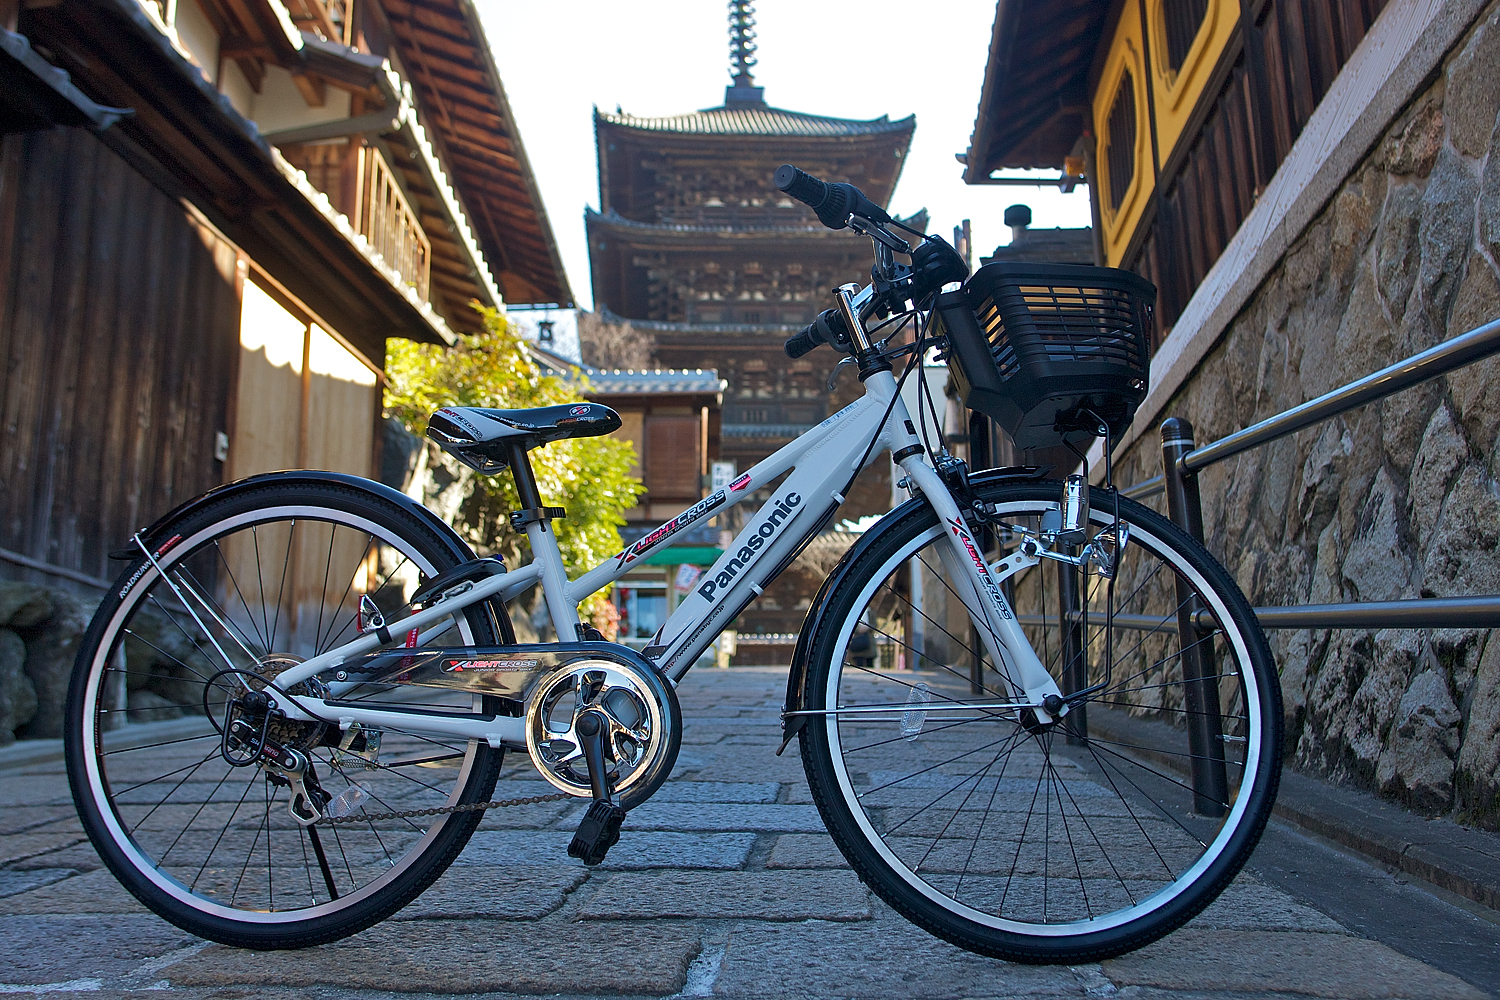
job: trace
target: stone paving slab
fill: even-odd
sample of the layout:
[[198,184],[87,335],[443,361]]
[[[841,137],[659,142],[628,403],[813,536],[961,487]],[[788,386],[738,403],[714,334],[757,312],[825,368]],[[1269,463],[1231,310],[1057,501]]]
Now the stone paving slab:
[[728,872],[712,874],[686,871],[623,873],[589,881],[589,894],[577,915],[580,920],[622,920],[685,917],[724,919],[756,919],[774,922],[809,920],[854,921],[871,919],[869,892],[850,872]]
[[825,833],[815,834],[785,834],[777,838],[771,854],[766,863],[767,869],[810,869],[849,868],[848,864],[830,836]]
[[[756,840],[756,834],[750,832],[702,833],[651,832],[627,829],[597,871],[661,868],[734,869],[744,865]],[[567,855],[567,847],[572,838],[572,832],[536,831],[478,831],[455,865],[552,864],[582,868],[582,864]]]
[[675,781],[666,782],[652,797],[651,802],[742,803],[776,803],[780,787],[780,783],[766,781],[756,782]]
[[0,916],[0,939],[5,942],[5,961],[0,967],[0,985],[47,984],[126,974],[145,960],[194,942],[195,938],[151,915],[140,916]]
[[[815,807],[802,805],[762,804],[747,805],[730,803],[712,804],[658,802],[655,798],[629,812],[622,830],[622,841],[632,831],[655,830],[678,831],[729,831],[800,832],[823,831],[824,825]],[[586,807],[579,807],[556,824],[569,829],[576,829]]]
[[735,782],[750,782],[770,780],[781,782],[795,782],[805,780],[800,758],[791,746],[779,759],[774,753],[774,748],[765,746],[737,747],[715,747],[696,746],[685,747],[680,754],[674,773],[679,778],[697,780]]
[[62,879],[32,890],[0,900],[0,914],[145,914],[150,912],[117,881],[111,872],[101,869],[89,873]]
[[71,802],[65,805],[47,806],[22,806],[14,805],[0,808],[0,835],[11,835],[19,833],[66,832],[82,832],[75,808]]
[[298,951],[286,960],[240,949],[213,946],[163,971],[163,977],[174,986],[306,988],[329,985],[355,990],[446,993],[520,992],[671,995],[683,987],[689,965],[701,948],[697,927],[684,923],[654,925],[649,935],[628,924],[519,923],[446,920],[442,921],[388,922],[339,942]]
[[8,867],[18,870],[27,870],[68,868],[84,872],[93,871],[102,867],[102,863],[91,843],[85,839],[80,840],[75,836],[69,835],[68,839],[74,841],[62,848],[33,855],[11,863]]
[[460,919],[537,920],[559,909],[570,894],[587,880],[589,874],[582,867],[548,866],[515,864],[506,866],[467,865],[451,867],[417,899],[396,915],[397,920],[456,920]]
[[1349,933],[1340,924],[1315,909],[1297,903],[1281,890],[1263,884],[1250,875],[1242,874],[1213,903],[1191,922],[1190,927],[1197,929],[1227,929],[1304,931],[1338,934]]
[[[935,998],[966,1000],[1020,996],[1144,1000],[1434,997],[1455,1000],[1482,995],[1457,980],[1359,936],[1248,873],[1185,929],[1135,955],[1076,969],[1014,965],[973,955],[931,937],[883,905],[847,869],[811,804],[796,746],[774,757],[784,670],[735,669],[690,675],[681,692],[689,739],[672,780],[628,820],[623,839],[596,870],[565,857],[579,805],[492,811],[454,867],[395,918],[345,941],[303,951],[255,954],[196,941],[148,913],[103,870],[71,874],[99,862],[79,836],[60,761],[0,772],[0,841],[22,860],[0,867],[0,988],[4,996],[29,983],[49,983],[48,1000],[65,991],[138,998],[151,987],[192,1000],[346,1000],[409,1000],[455,994],[504,1000],[539,994],[570,998],[667,996]],[[551,787],[512,763],[497,795],[545,794]],[[32,970],[19,980],[11,967]]]
[[43,869],[28,871],[19,871],[7,869],[0,869],[0,899],[12,897],[63,880],[75,874],[71,869]]
[[1101,964],[1103,973],[1118,986],[1139,985],[1164,989],[1246,993],[1283,992],[1349,1000],[1486,1000],[1488,995],[1464,982],[1405,956],[1380,943],[1352,936],[1301,932],[1203,930],[1191,925],[1141,950]]
[[813,922],[774,928],[753,924],[742,924],[730,930],[714,992],[717,997],[817,998],[848,997],[956,998],[1014,996],[1082,996],[1084,992],[1076,976],[1068,968],[1015,965],[973,955],[926,934],[887,910],[878,920],[860,925]]
[[0,840],[0,865],[14,866],[18,862],[77,844],[84,839],[81,834],[69,832],[57,833],[24,833],[7,836]]

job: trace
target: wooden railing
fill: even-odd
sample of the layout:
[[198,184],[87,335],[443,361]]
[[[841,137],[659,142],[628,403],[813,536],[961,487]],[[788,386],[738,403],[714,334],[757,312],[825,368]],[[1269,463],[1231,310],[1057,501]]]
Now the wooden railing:
[[418,218],[397,182],[390,167],[377,149],[367,146],[360,150],[361,161],[356,228],[368,241],[370,245],[400,277],[403,282],[413,288],[424,301],[429,301],[431,243],[421,227]]

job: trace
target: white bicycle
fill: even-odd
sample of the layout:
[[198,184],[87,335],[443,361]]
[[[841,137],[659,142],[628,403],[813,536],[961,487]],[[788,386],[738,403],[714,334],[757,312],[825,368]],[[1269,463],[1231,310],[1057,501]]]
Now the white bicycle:
[[[369,481],[330,473],[290,472],[253,477],[194,499],[133,538],[129,566],[97,612],[79,652],[66,714],[67,766],[80,817],[101,858],[134,896],[169,921],[206,939],[253,948],[301,947],[344,937],[395,913],[430,885],[459,854],[486,810],[571,798],[590,802],[568,853],[594,865],[619,837],[622,820],[670,776],[682,735],[675,687],[705,648],[835,515],[857,473],[889,451],[912,497],[860,536],[814,599],[791,664],[783,729],[799,742],[809,784],[829,831],[860,878],[896,909],[930,932],[978,953],[1031,962],[1091,961],[1154,941],[1206,907],[1239,870],[1267,821],[1279,779],[1282,705],[1272,659],[1251,610],[1230,577],[1201,546],[1156,513],[1078,475],[1054,482],[1032,467],[977,472],[922,441],[931,401],[909,413],[899,386],[930,349],[944,351],[970,406],[995,414],[1021,441],[1118,435],[1145,391],[1145,330],[1154,289],[1131,274],[1092,268],[967,270],[951,247],[901,228],[850,185],[827,185],[787,165],[775,180],[832,226],[869,235],[877,255],[870,285],[839,288],[835,307],[786,346],[794,357],[826,341],[857,364],[864,396],[604,564],[569,580],[549,522],[565,514],[539,497],[527,451],[556,439],[609,433],[620,418],[597,403],[519,411],[448,407],[431,417],[430,438],[482,473],[511,468],[524,507],[510,515],[535,557],[523,567],[478,558],[449,527],[409,498]],[[772,493],[642,652],[608,642],[578,620],[577,604],[687,529],[768,488]],[[517,645],[506,604],[539,585],[562,642]],[[127,686],[154,694],[137,703],[186,715],[148,730],[118,727]]]

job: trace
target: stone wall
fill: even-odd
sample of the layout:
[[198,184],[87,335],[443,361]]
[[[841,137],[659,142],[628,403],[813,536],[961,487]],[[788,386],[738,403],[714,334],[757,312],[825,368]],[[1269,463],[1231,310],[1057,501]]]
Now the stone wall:
[[[1284,257],[1161,414],[1188,417],[1201,443],[1214,439],[1500,316],[1500,4],[1491,4]],[[1500,593],[1500,360],[1490,360],[1212,468],[1201,474],[1206,538],[1255,603],[1264,606]],[[1306,772],[1377,791],[1422,812],[1500,828],[1500,639],[1483,630],[1271,632],[1286,695],[1289,763]],[[1145,436],[1129,448],[1117,477],[1126,484],[1160,473],[1159,441]]]

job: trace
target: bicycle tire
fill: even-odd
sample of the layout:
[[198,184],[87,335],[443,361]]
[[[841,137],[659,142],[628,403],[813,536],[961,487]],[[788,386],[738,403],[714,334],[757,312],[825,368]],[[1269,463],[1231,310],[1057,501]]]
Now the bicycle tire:
[[[465,560],[466,548],[372,488],[293,478],[269,484],[244,483],[170,521],[153,535],[157,561],[177,592],[144,555],[132,561],[98,609],[79,647],[65,713],[65,748],[70,784],[84,829],[107,867],[136,898],[170,923],[215,942],[257,949],[298,948],[331,941],[362,930],[400,909],[428,887],[461,851],[484,814],[476,811],[338,827],[300,827],[284,809],[290,791],[265,778],[259,766],[234,768],[219,756],[219,723],[203,716],[222,707],[224,658],[273,672],[355,636],[359,596],[368,594],[390,616],[422,581]],[[397,731],[381,734],[394,762],[369,768],[350,755],[333,764],[337,750],[302,724],[280,723],[277,730],[288,743],[299,741],[332,794],[365,783],[368,812],[485,802],[494,789],[504,752],[479,741],[449,746]],[[492,603],[471,606],[421,637],[433,645],[515,641],[503,607]],[[457,694],[441,706],[450,711],[505,710],[496,700]],[[164,715],[183,716],[166,726],[193,731],[154,737],[133,723]],[[425,689],[399,688],[348,695],[395,704]],[[120,684],[153,694],[119,702]],[[209,602],[189,611],[195,591]],[[115,733],[120,713],[132,724]]]
[[[1099,618],[1110,595],[1105,580],[1046,560],[1006,580],[1019,621],[1065,694],[1105,681],[1105,641],[1114,642],[1109,684],[1083,702],[1084,713],[1043,728],[1020,712],[959,708],[1009,697],[976,634],[942,564],[945,536],[926,504],[883,523],[835,583],[812,641],[803,708],[844,713],[812,716],[801,734],[801,753],[814,800],[838,847],[864,882],[896,910],[937,936],[976,953],[1027,963],[1079,963],[1114,956],[1157,940],[1202,911],[1231,881],[1255,846],[1272,809],[1280,775],[1283,712],[1273,660],[1253,612],[1230,576],[1203,547],[1156,512],[1122,497],[1118,512],[1131,531],[1115,584],[1110,629]],[[1021,528],[1039,529],[1042,515],[1058,509],[1060,482],[973,484],[1001,524],[989,527],[990,559],[1015,551]],[[1216,694],[1225,793],[1198,794],[1214,773],[1213,732],[1194,746],[1186,723],[1212,719],[1209,688]],[[1213,618],[1214,631],[1183,644],[1178,634],[1179,580]],[[1062,574],[1071,574],[1089,618],[1058,614]],[[1114,499],[1094,490],[1088,537],[1113,523]],[[1086,671],[1066,686],[1065,658]],[[890,706],[863,713],[847,711],[853,704]],[[921,598],[911,589],[913,571],[922,579]]]

